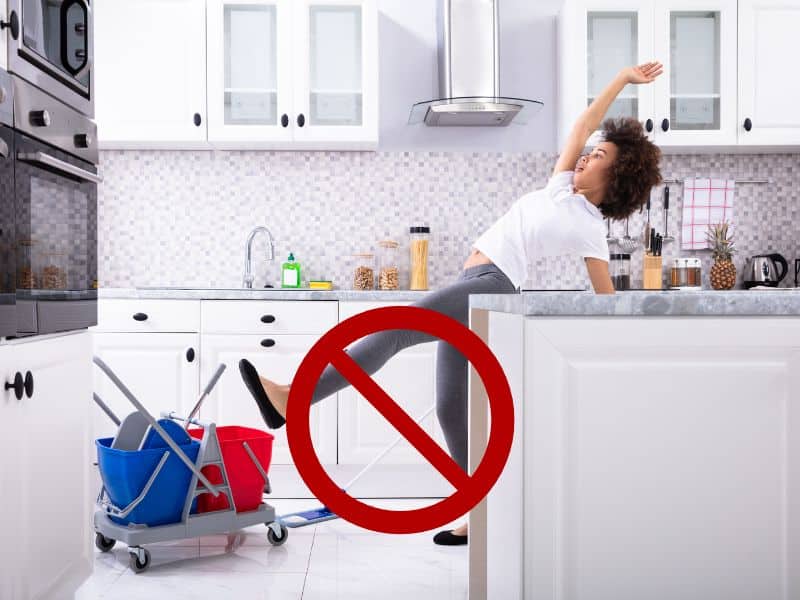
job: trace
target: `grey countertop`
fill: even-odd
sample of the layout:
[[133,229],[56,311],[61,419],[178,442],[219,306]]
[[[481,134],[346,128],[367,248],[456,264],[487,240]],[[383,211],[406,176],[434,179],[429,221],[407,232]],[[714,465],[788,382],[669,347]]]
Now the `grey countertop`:
[[472,295],[470,299],[470,307],[530,316],[757,316],[800,316],[800,289],[781,288],[766,290],[740,290],[720,291],[710,290],[688,291],[671,290],[659,291],[628,291],[605,295],[597,295],[590,291],[536,291],[513,294],[494,294]]
[[372,301],[412,302],[422,298],[431,291],[416,291],[404,290],[388,291],[374,290],[370,291],[340,290],[281,289],[279,288],[239,289],[164,287],[144,287],[140,288],[100,288],[99,299],[181,299],[204,300],[293,300]]

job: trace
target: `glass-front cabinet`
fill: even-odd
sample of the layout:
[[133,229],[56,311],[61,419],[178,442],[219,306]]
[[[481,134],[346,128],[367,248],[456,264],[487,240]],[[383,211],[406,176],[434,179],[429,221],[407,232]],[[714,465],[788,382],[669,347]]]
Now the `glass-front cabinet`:
[[352,146],[363,142],[365,148],[377,143],[377,14],[373,0],[208,0],[208,76],[209,141],[213,143],[286,143],[298,148],[330,147],[339,142]]

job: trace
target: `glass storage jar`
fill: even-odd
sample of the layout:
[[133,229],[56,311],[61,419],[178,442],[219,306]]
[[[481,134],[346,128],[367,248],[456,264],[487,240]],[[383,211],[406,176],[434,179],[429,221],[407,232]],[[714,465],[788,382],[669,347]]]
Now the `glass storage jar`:
[[610,254],[610,274],[615,291],[622,291],[630,289],[631,264],[631,254]]
[[399,243],[392,240],[384,240],[377,243],[380,249],[379,260],[379,270],[378,285],[380,290],[395,290],[399,289]]
[[17,288],[22,289],[34,289],[38,287],[37,275],[38,273],[38,261],[36,241],[28,239],[29,240],[19,240],[17,244]]
[[358,253],[353,255],[354,262],[353,275],[353,289],[362,291],[374,289],[374,255],[370,253]]
[[409,289],[414,290],[428,290],[428,257],[429,251],[430,229],[428,226],[412,226],[410,229],[410,284]]
[[55,250],[43,254],[40,267],[38,281],[41,289],[50,290],[63,290],[67,289],[67,256],[63,251]]

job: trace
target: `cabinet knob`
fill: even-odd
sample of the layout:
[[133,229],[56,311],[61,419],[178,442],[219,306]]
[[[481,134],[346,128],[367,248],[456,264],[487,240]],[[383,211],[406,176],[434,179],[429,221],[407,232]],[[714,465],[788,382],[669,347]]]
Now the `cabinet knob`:
[[298,115],[297,120],[297,125],[302,128],[305,124],[305,117],[302,113]]
[[21,400],[23,396],[24,386],[24,382],[22,374],[19,372],[17,372],[14,377],[13,383],[9,382],[5,382],[5,390],[7,391],[13,389],[17,400]]
[[262,323],[271,323],[275,322],[276,318],[272,315],[265,315],[260,318]]
[[195,357],[195,351],[194,349],[190,347],[186,352],[186,356],[187,362],[191,363],[194,361]]
[[33,396],[34,388],[34,379],[32,373],[29,371],[27,371],[24,380],[24,390],[26,395],[29,399]]
[[289,123],[289,117],[286,113],[281,116],[281,124],[284,128],[288,127]]
[[19,20],[15,10],[10,13],[9,21],[4,21],[0,20],[0,30],[8,28],[14,40],[18,39],[19,33]]
[[49,112],[46,110],[35,110],[29,112],[29,120],[31,125],[37,127],[46,127],[50,126],[51,122],[51,118]]
[[201,125],[202,121],[201,115],[199,113],[195,113],[193,117],[193,121],[195,125],[199,127]]
[[76,134],[74,137],[74,145],[78,148],[87,148],[92,144],[92,139],[90,135],[86,134]]
[[645,128],[648,133],[652,132],[654,128],[654,124],[652,119],[648,118],[645,124]]
[[670,126],[669,120],[670,119],[664,118],[661,125],[662,131],[666,132],[668,131]]
[[743,125],[745,130],[749,132],[752,128],[752,122],[750,118],[746,118]]
[[261,340],[260,345],[263,347],[272,347],[276,345],[276,344],[275,340],[271,339],[265,339]]
[[139,322],[142,322],[147,320],[148,319],[148,315],[144,313],[138,312],[140,313],[136,313],[133,315],[133,319]]

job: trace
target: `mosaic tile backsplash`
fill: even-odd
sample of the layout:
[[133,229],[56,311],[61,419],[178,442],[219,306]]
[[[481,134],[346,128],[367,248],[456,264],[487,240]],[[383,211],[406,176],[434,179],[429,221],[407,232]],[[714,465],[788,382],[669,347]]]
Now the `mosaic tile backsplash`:
[[[102,151],[101,166],[105,180],[99,192],[99,278],[102,287],[184,286],[195,287],[241,287],[246,237],[254,226],[266,225],[275,238],[275,261],[265,261],[266,245],[263,234],[254,243],[255,286],[280,285],[280,267],[291,250],[301,265],[304,286],[309,279],[331,279],[338,289],[352,286],[353,252],[378,252],[377,241],[391,238],[401,243],[400,288],[408,288],[408,227],[414,225],[431,226],[429,280],[432,290],[455,280],[474,240],[522,194],[545,185],[557,157],[549,154],[415,152],[411,153],[325,152]],[[664,178],[709,177],[770,180],[768,184],[736,183],[736,243],[737,289],[746,259],[751,255],[775,252],[785,255],[791,267],[781,286],[794,286],[793,260],[800,255],[800,200],[797,196],[795,178],[800,170],[800,154],[754,154],[746,155],[667,155],[661,164]],[[525,289],[585,289],[590,285],[582,259],[564,257],[535,263]],[[673,257],[701,257],[704,287],[709,287],[710,250],[680,251],[682,185],[670,184],[669,234],[678,238],[663,248],[665,275]],[[653,191],[651,224],[664,233],[660,187]],[[632,256],[632,287],[641,287],[641,247]],[[633,215],[628,226],[632,237],[642,233],[645,213]],[[625,221],[612,223],[612,235],[624,236]]]

